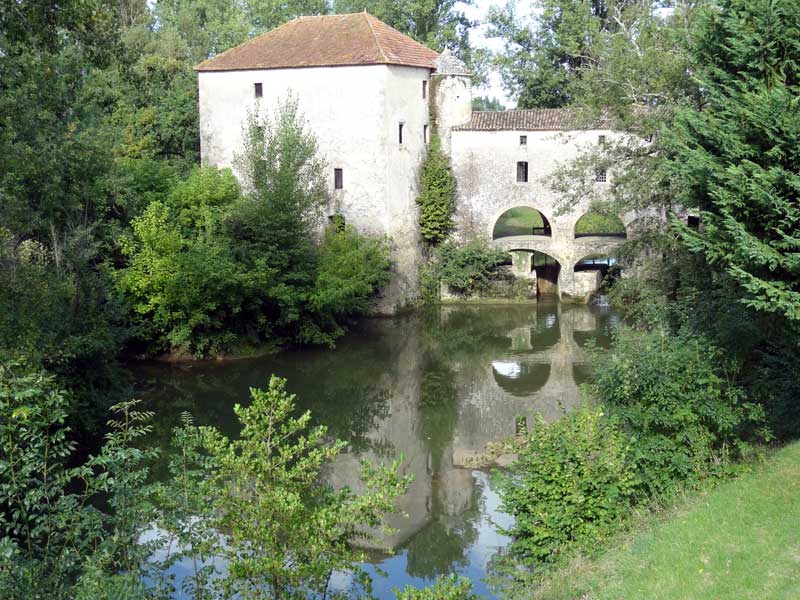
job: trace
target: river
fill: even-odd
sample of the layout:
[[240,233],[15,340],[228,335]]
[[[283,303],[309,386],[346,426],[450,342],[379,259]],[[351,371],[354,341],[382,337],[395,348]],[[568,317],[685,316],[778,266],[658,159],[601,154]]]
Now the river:
[[[315,421],[327,425],[331,434],[349,443],[325,475],[331,484],[358,487],[359,461],[363,458],[378,461],[404,456],[404,471],[415,478],[399,507],[406,515],[388,519],[396,533],[381,540],[381,545],[394,549],[391,555],[372,548],[366,569],[373,574],[375,596],[392,599],[391,589],[408,585],[423,587],[440,575],[455,572],[471,578],[476,594],[493,595],[485,580],[493,559],[509,541],[499,530],[512,519],[499,511],[500,502],[488,472],[471,466],[489,443],[514,436],[517,417],[555,419],[582,403],[580,384],[588,380],[586,344],[607,347],[616,316],[603,308],[542,303],[526,306],[445,306],[435,311],[396,318],[364,321],[337,344],[335,350],[320,348],[297,350],[254,359],[174,365],[147,363],[135,367],[137,396],[158,413],[153,437],[166,451],[172,427],[178,424],[182,411],[189,411],[200,425],[213,425],[228,435],[237,435],[238,425],[231,407],[248,402],[250,387],[264,387],[272,373],[288,378],[287,388],[297,395],[298,408],[312,411]],[[347,575],[341,574],[334,582],[335,587],[347,587]],[[156,475],[166,466],[157,464]]]

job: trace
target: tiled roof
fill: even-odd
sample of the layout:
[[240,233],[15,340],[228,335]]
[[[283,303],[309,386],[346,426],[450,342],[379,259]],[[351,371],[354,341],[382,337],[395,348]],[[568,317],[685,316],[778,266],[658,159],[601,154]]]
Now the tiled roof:
[[383,64],[423,67],[433,69],[437,53],[394,29],[368,13],[362,13],[300,17],[203,62],[194,68],[198,71],[216,71]]
[[604,120],[596,120],[591,123],[587,123],[581,120],[575,112],[569,109],[542,109],[511,110],[501,111],[473,111],[471,120],[467,124],[453,128],[458,131],[493,131],[512,130],[521,131],[605,128],[608,123]]

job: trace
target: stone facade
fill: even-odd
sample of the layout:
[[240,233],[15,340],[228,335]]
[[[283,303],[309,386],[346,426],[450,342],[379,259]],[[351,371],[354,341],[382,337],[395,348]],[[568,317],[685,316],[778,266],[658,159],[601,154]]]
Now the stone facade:
[[[513,254],[515,270],[529,269],[530,251],[545,252],[561,265],[557,288],[568,295],[583,295],[587,284],[585,275],[574,273],[574,264],[589,254],[613,249],[616,240],[574,237],[575,224],[589,206],[581,204],[568,214],[556,215],[556,198],[545,181],[559,163],[576,157],[582,145],[597,143],[600,135],[614,135],[606,129],[566,130],[565,111],[516,111],[473,114],[471,79],[463,65],[448,53],[437,55],[365,13],[353,15],[302,18],[198,65],[201,149],[203,164],[229,168],[242,144],[242,127],[250,111],[269,114],[289,96],[295,97],[308,128],[316,136],[322,157],[326,161],[330,195],[327,216],[339,215],[364,234],[389,236],[393,249],[394,277],[377,302],[377,312],[391,313],[417,298],[418,276],[423,257],[416,202],[420,167],[434,125],[450,158],[458,183],[455,237],[462,240],[480,237]],[[552,235],[492,240],[492,231],[498,218],[509,208],[523,206],[538,209],[551,225]],[[528,162],[528,182],[519,184],[515,178],[518,161]],[[334,189],[334,169],[342,169],[343,189]],[[352,36],[362,55],[342,43],[342,37]],[[313,49],[307,58],[302,57],[303,40],[308,38]],[[297,53],[286,52],[286,44],[298,46]],[[598,193],[608,184],[597,183]]]
[[[388,236],[392,242],[395,271],[391,284],[383,293],[378,306],[380,312],[391,313],[417,294],[418,273],[422,258],[416,202],[418,191],[418,170],[425,153],[425,127],[429,125],[428,99],[422,97],[422,85],[430,81],[430,69],[390,65],[355,66],[210,72],[199,72],[201,152],[203,163],[220,167],[232,167],[235,153],[242,147],[242,126],[250,110],[269,114],[290,95],[297,99],[300,111],[317,140],[321,156],[326,160],[330,194],[328,216],[340,214],[361,233]],[[334,169],[342,169],[343,189],[334,190]],[[258,100],[254,97],[254,83],[261,83],[264,96]],[[398,131],[403,124],[403,139],[401,144]]]

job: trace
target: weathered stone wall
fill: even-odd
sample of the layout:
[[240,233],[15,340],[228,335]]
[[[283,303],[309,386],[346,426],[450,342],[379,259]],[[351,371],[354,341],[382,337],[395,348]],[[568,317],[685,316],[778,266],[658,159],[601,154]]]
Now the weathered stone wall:
[[[575,223],[589,210],[589,199],[582,201],[566,214],[558,214],[558,198],[548,185],[547,179],[559,165],[576,157],[584,146],[598,143],[599,135],[614,136],[612,131],[600,129],[579,131],[452,131],[451,157],[458,184],[458,194],[456,214],[456,237],[463,241],[476,238],[491,241],[493,228],[500,216],[510,208],[523,206],[537,209],[548,221],[552,229],[552,236],[534,236],[525,243],[509,238],[497,240],[496,246],[509,251],[520,249],[538,250],[556,259],[561,266],[558,284],[561,293],[574,295],[580,291],[575,287],[583,283],[580,275],[575,280],[574,265],[582,259],[600,249],[611,249],[618,241],[611,239],[599,239],[594,237],[574,238]],[[517,161],[528,162],[528,183],[517,182]],[[597,195],[603,194],[608,183],[595,183]],[[528,143],[521,146],[519,138],[524,135]]]
[[[430,82],[430,69],[373,64],[368,66],[209,72],[199,72],[200,131],[202,163],[222,167],[232,166],[234,154],[240,150],[242,142],[242,125],[249,111],[259,110],[268,114],[291,93],[298,99],[299,109],[317,139],[321,155],[327,161],[327,174],[331,198],[328,215],[339,213],[362,233],[389,236],[393,245],[394,277],[378,301],[377,312],[390,313],[418,295],[418,268],[422,259],[416,202],[418,190],[418,169],[425,152],[423,129],[429,122],[429,98],[422,98],[422,81]],[[334,190],[334,167],[343,169],[343,190]],[[255,100],[253,86],[257,81],[263,84],[263,99]],[[399,125],[403,122],[403,143],[399,144]]]

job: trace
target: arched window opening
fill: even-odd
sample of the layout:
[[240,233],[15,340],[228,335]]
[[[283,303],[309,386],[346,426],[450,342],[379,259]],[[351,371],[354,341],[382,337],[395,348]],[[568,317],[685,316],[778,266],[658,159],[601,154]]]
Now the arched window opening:
[[611,237],[626,238],[626,229],[624,224],[619,217],[595,211],[589,211],[580,218],[576,224],[575,229],[575,238],[591,236]]
[[545,217],[536,209],[528,207],[514,207],[505,212],[500,216],[495,224],[493,231],[493,239],[497,239],[506,237],[529,236],[538,235],[551,236],[551,228],[549,223]]

